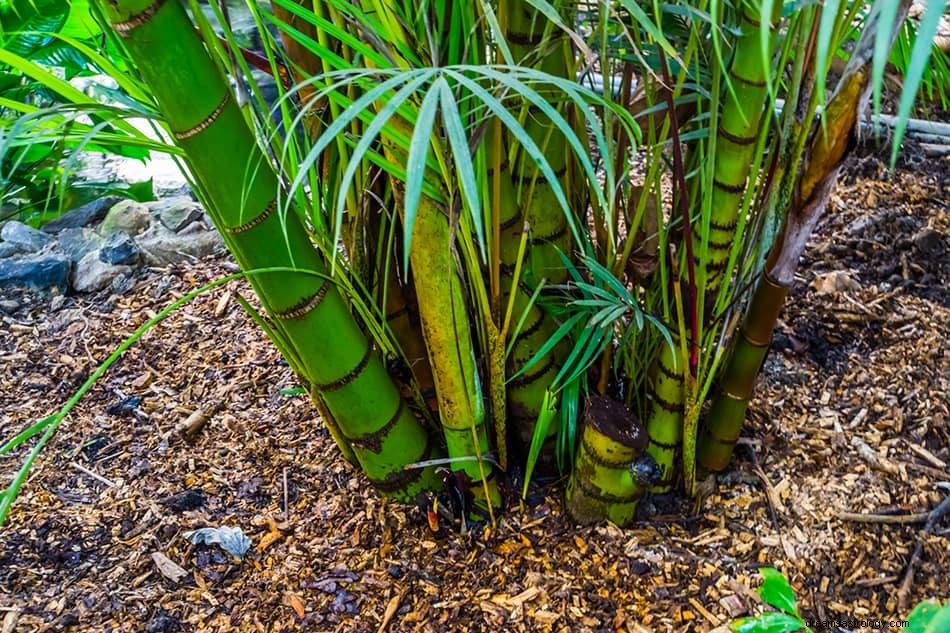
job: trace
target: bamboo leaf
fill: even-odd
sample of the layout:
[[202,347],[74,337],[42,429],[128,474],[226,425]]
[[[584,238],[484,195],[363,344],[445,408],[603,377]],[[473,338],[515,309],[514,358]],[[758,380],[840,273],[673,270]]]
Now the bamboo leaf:
[[[551,103],[515,75],[526,69],[520,69],[514,73],[503,73],[490,68],[481,69],[483,75],[494,80],[498,83],[507,87],[525,99],[544,114],[558,130],[570,145],[585,172],[599,203],[603,207],[607,207],[607,201],[601,189],[595,185],[598,181],[596,171],[588,155],[589,151],[586,139],[581,141],[570,125]],[[612,166],[612,161],[606,161],[604,167],[609,183],[614,181]],[[581,108],[586,108],[586,103],[582,101],[576,104]],[[600,150],[610,152],[610,148],[605,144]],[[574,224],[573,215],[568,215],[568,222]],[[547,75],[542,75],[538,78],[542,81],[547,80]],[[572,227],[573,232],[577,232],[576,228]]]
[[565,23],[562,18],[558,10],[546,0],[525,0],[525,2],[535,8],[558,28],[568,35],[581,52],[585,59],[591,60],[597,58],[588,46],[586,41],[581,37],[579,33]]
[[[829,55],[833,53],[830,49],[833,44],[833,33],[837,25],[840,0],[827,0],[822,6],[816,45],[816,74],[819,84],[825,83],[821,79],[827,76],[828,61]],[[824,104],[824,90],[818,90],[819,104]]]
[[445,68],[444,72],[458,83],[466,88],[486,106],[509,130],[533,160],[551,186],[552,190],[566,217],[571,218],[568,223],[576,242],[580,245],[584,243],[571,213],[570,206],[555,174],[544,154],[524,128],[510,112],[491,93],[478,83],[454,69]]
[[897,123],[894,130],[894,137],[892,144],[891,165],[895,164],[901,143],[903,139],[912,107],[917,96],[917,92],[932,51],[932,43],[936,35],[944,8],[944,2],[937,0],[930,0],[920,20],[913,48],[910,57],[910,62],[904,76],[904,84],[902,90],[897,113]]
[[770,567],[764,567],[759,570],[764,580],[763,585],[759,588],[759,593],[764,601],[788,614],[793,615],[797,615],[797,606],[793,590],[785,577],[775,569]]
[[547,355],[557,344],[567,336],[571,331],[584,317],[584,313],[579,313],[572,316],[559,326],[559,327],[530,360],[515,374],[508,378],[507,382],[510,382],[530,369],[541,359]]
[[[553,384],[557,385],[573,381],[589,368],[594,361],[606,348],[611,342],[611,328],[603,328],[595,330],[587,330],[597,332],[586,343],[583,347],[577,346],[556,377]],[[575,361],[574,352],[583,349],[583,354]],[[573,368],[573,373],[567,374],[568,370]],[[569,376],[564,379],[565,374]]]
[[482,211],[477,183],[475,177],[475,171],[465,129],[454,94],[443,77],[439,75],[434,86],[440,93],[443,123],[456,167],[456,172],[465,202],[472,215],[472,222],[476,231],[477,241],[482,254],[483,262],[487,260],[486,244]]
[[548,435],[548,431],[557,411],[556,405],[557,401],[556,396],[550,390],[546,390],[539,415],[536,422],[528,455],[526,460],[525,473],[525,479],[522,492],[522,499],[526,498],[529,484],[543,445]]
[[872,9],[872,16],[875,11],[879,12],[879,19],[878,28],[875,34],[872,68],[873,106],[874,112],[878,113],[881,109],[881,98],[884,74],[891,46],[891,35],[893,31],[893,25],[897,17],[898,8],[900,3],[892,0],[877,0]]
[[[426,175],[426,165],[441,93],[437,86],[433,85],[424,98],[419,110],[410,145],[406,168],[407,174],[404,208],[404,269],[408,270],[411,243],[414,223],[422,191],[422,185]],[[426,245],[425,248],[442,246],[440,245]],[[356,152],[351,160],[355,160]]]
[[760,25],[759,30],[762,60],[761,61],[764,72],[765,82],[769,92],[771,102],[774,103],[777,97],[777,88],[772,78],[772,71],[771,62],[772,54],[771,21],[774,10],[774,0],[761,0],[761,8],[759,16]]
[[621,6],[633,17],[635,21],[670,57],[682,63],[679,57],[679,53],[673,45],[669,42],[655,22],[648,17],[635,0],[620,0]]
[[487,0],[479,0],[483,14],[492,34],[492,42],[497,46],[502,58],[507,65],[516,65],[512,54],[502,31],[495,12]]

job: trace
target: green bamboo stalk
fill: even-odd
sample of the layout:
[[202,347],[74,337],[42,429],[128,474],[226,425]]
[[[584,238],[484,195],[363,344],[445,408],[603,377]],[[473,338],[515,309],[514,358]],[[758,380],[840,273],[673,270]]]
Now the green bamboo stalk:
[[251,281],[266,310],[297,357],[309,389],[317,391],[351,447],[365,474],[380,492],[409,502],[421,491],[439,486],[432,468],[404,470],[405,465],[433,457],[438,453],[424,428],[406,406],[369,341],[357,325],[296,214],[280,209],[278,180],[255,141],[218,68],[212,62],[180,3],[161,0],[119,0],[100,4],[114,30],[122,37],[151,89],[176,140],[188,157],[190,166],[205,196],[209,213],[243,270],[277,267],[295,268],[303,272],[251,275]]
[[674,349],[663,343],[654,364],[655,372],[651,397],[651,405],[647,428],[650,441],[648,452],[656,461],[662,474],[653,487],[654,492],[663,493],[671,490],[674,483],[676,458],[680,451],[683,432],[684,402],[685,398],[683,361],[678,347]]
[[[751,169],[762,115],[765,109],[768,91],[767,78],[771,57],[763,56],[761,34],[761,4],[747,0],[740,5],[742,35],[738,38],[729,69],[732,92],[726,90],[716,133],[716,149],[708,231],[695,231],[692,236],[696,284],[708,291],[715,291],[722,282],[736,235],[738,219]],[[663,474],[661,480],[652,488],[657,492],[667,492],[672,488],[676,458],[684,439],[684,416],[687,405],[683,354],[664,345],[660,349],[654,362],[652,404],[647,426],[651,442],[649,452],[656,460]],[[769,24],[773,39],[780,8],[778,4]],[[686,266],[681,266],[680,281],[686,281]],[[695,338],[699,332],[688,332],[684,335]],[[707,243],[707,251],[703,251],[703,241]],[[695,450],[690,442],[688,450]],[[677,306],[683,303],[677,298]]]
[[770,343],[773,329],[789,289],[789,285],[781,284],[763,272],[734,346],[731,358],[719,382],[719,389],[703,425],[697,445],[697,461],[711,471],[721,471],[729,464],[735,443],[738,439],[755,382]]
[[[762,116],[765,109],[768,92],[767,79],[771,57],[763,56],[761,34],[761,21],[769,17],[761,15],[761,2],[747,0],[741,3],[741,35],[737,40],[729,71],[729,77],[733,91],[723,90],[723,105],[716,134],[716,147],[709,231],[705,234],[696,231],[693,238],[697,283],[714,292],[723,279],[735,238],[735,232],[754,156]],[[774,41],[781,3],[775,3],[775,12],[770,21],[771,41]],[[708,240],[708,250],[704,259],[701,255],[703,240]]]
[[[697,457],[701,464],[711,470],[722,470],[727,466],[740,433],[750,398],[784,300],[794,279],[794,274],[809,237],[823,212],[835,184],[840,167],[852,147],[861,104],[867,102],[869,87],[869,68],[875,28],[868,28],[863,34],[824,114],[824,120],[812,136],[803,160],[781,235],[771,254],[750,305],[730,360],[720,381],[720,389],[710,411],[699,442]],[[905,0],[899,8],[899,17],[891,35],[892,40],[905,17],[910,4]]]
[[591,396],[585,405],[584,425],[566,495],[566,508],[573,518],[580,523],[588,524],[607,519],[624,528],[633,520],[638,502],[648,483],[641,480],[638,461],[647,445],[648,438],[638,419],[619,402],[600,396]]
[[[449,458],[485,456],[490,449],[486,427],[484,398],[476,366],[469,322],[459,277],[447,218],[431,199],[423,197],[420,201],[413,229],[413,246],[409,252],[419,306],[422,329],[434,377],[440,417]],[[501,504],[491,464],[485,461],[462,461],[459,466],[475,483],[472,488],[477,500],[494,508]]]
[[[563,283],[568,276],[558,253],[571,251],[568,224],[553,191],[526,152],[517,153],[511,164],[506,160],[510,154],[504,146],[498,150],[506,159],[500,168],[503,207],[496,210],[500,217],[501,296],[503,306],[508,303],[511,293],[515,293],[513,314],[519,317],[527,311],[524,325],[514,338],[508,363],[508,375],[519,374],[553,334],[558,326],[530,298],[539,282]],[[508,0],[501,9],[503,29],[514,59],[559,77],[570,77],[569,58],[570,45],[563,33],[557,30],[547,34],[548,21],[525,0]],[[536,423],[542,411],[545,395],[567,353],[567,347],[562,345],[550,351],[530,369],[508,383],[507,397],[510,425],[524,450],[531,445]],[[567,180],[568,150],[566,141],[540,113],[530,110],[526,113],[525,130],[543,151],[553,171],[563,181]],[[555,472],[554,448],[557,425],[551,425],[548,429],[536,472],[550,475]],[[524,228],[530,229],[531,245],[522,264],[523,272],[517,281],[513,278]],[[493,138],[489,136],[486,142],[489,157],[494,155]],[[508,133],[507,140],[513,143],[513,137]]]

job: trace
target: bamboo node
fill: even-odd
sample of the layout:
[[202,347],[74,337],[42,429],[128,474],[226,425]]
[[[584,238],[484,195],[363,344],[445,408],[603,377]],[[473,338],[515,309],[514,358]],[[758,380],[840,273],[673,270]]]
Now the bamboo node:
[[265,221],[277,208],[278,202],[277,197],[270,202],[260,214],[251,220],[243,224],[233,227],[225,227],[225,231],[230,234],[238,234],[251,229]]
[[299,303],[284,311],[275,312],[275,316],[280,319],[285,320],[297,319],[304,316],[321,304],[327,293],[331,284],[329,281],[325,281],[318,291],[314,295],[305,298]]
[[314,383],[316,389],[321,393],[337,390],[347,385],[363,372],[373,355],[373,348],[371,344],[367,344],[367,349],[360,361],[353,369],[337,380],[324,384]]
[[230,101],[231,97],[231,92],[226,89],[224,96],[218,105],[206,118],[190,129],[182,131],[173,131],[173,136],[178,140],[184,140],[196,135],[210,127],[225,109]]
[[367,433],[357,438],[348,438],[352,446],[371,451],[377,454],[381,453],[383,441],[401,417],[405,408],[405,402],[401,397],[396,411],[392,417],[382,426],[374,432]]
[[164,6],[166,0],[156,0],[156,2],[148,7],[143,11],[130,17],[129,19],[123,22],[113,24],[112,27],[120,36],[127,37],[128,33],[136,28],[145,24]]

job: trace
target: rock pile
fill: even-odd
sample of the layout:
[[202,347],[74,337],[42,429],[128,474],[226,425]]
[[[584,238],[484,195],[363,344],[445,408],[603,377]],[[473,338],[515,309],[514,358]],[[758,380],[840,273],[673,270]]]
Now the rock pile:
[[192,261],[223,251],[224,245],[201,206],[190,197],[180,195],[153,202],[140,203],[115,197],[106,197],[77,208],[48,223],[38,230],[17,221],[7,221],[0,229],[0,288],[15,287],[85,293],[111,288],[112,292],[123,292],[130,284],[132,272],[143,266],[161,266],[186,261]]

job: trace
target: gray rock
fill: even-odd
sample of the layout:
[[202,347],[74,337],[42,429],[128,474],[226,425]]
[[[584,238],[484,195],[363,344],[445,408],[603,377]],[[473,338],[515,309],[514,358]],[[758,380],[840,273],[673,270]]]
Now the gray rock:
[[97,252],[88,252],[77,265],[72,278],[73,288],[78,292],[94,292],[107,287],[121,274],[130,272],[132,268],[128,266],[111,264],[101,261]]
[[103,243],[103,239],[92,229],[84,227],[71,228],[62,229],[57,236],[60,248],[74,264],[78,263],[87,253],[98,250]]
[[925,227],[918,232],[913,238],[913,243],[922,254],[932,257],[941,255],[944,249],[943,239],[941,233],[929,227]]
[[174,232],[178,232],[193,222],[203,218],[203,208],[199,203],[186,196],[177,196],[172,198],[165,199],[146,204],[152,213],[158,216],[161,223],[168,229]]
[[0,237],[4,242],[12,244],[18,247],[25,252],[36,252],[55,241],[51,236],[39,230],[33,228],[19,221],[12,220],[4,224],[0,232]]
[[131,235],[139,234],[148,228],[151,222],[151,215],[148,208],[143,204],[130,200],[122,200],[113,206],[108,212],[96,231],[102,236],[108,236],[117,231],[121,231]]
[[115,265],[133,265],[137,264],[140,258],[140,251],[138,247],[129,235],[121,232],[116,232],[106,239],[100,247],[97,255],[102,262]]
[[17,254],[24,252],[18,245],[8,242],[0,242],[0,259],[10,257]]
[[135,284],[135,281],[133,273],[125,273],[116,277],[111,283],[110,288],[111,293],[117,295],[124,294],[133,288]]
[[177,232],[181,235],[187,235],[197,233],[206,232],[210,230],[210,225],[201,220],[197,220],[192,222]]
[[76,228],[92,226],[102,221],[109,209],[124,198],[117,196],[105,196],[69,211],[59,217],[44,224],[42,230],[48,233],[54,233],[69,228]]
[[0,287],[29,287],[47,290],[55,287],[65,291],[67,287],[70,263],[65,255],[56,253],[47,253],[0,260]]
[[224,244],[220,236],[214,231],[200,231],[178,234],[167,229],[161,223],[157,223],[136,239],[146,265],[162,266],[182,261],[199,259],[223,250]]
[[20,302],[16,300],[12,299],[0,299],[0,310],[8,314],[12,314],[16,312],[20,307]]

